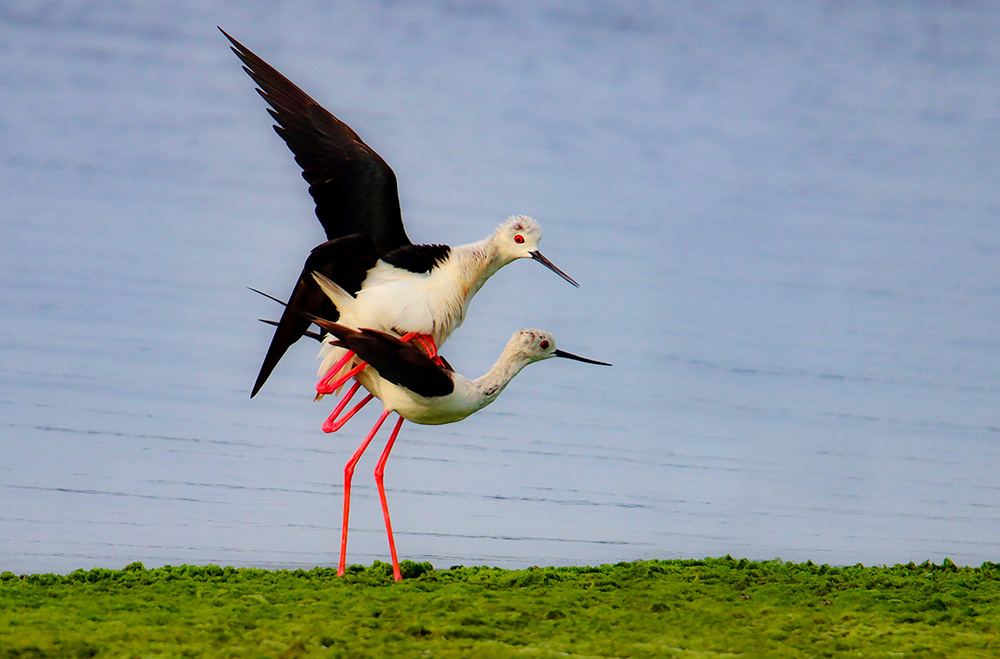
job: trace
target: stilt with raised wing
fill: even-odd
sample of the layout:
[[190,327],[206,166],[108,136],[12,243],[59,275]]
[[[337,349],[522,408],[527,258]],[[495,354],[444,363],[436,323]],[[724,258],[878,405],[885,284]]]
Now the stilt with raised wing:
[[[472,297],[498,269],[520,258],[535,259],[574,285],[579,285],[538,251],[541,232],[537,221],[525,216],[515,216],[502,223],[489,238],[466,246],[412,245],[403,226],[395,175],[390,167],[356,133],[271,66],[220,28],[256,85],[276,123],[274,129],[292,151],[315,203],[315,212],[329,239],[311,252],[290,296],[290,305],[321,317],[338,321],[342,312],[316,284],[311,274],[316,270],[350,296],[358,298],[350,325],[378,328],[401,335],[412,334],[433,354],[462,322]],[[310,320],[286,310],[280,319],[250,396],[255,396],[288,348],[309,330]]]

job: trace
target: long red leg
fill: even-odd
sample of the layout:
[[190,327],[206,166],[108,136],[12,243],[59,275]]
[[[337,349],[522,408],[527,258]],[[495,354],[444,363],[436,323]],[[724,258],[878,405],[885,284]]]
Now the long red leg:
[[400,337],[400,341],[407,342],[413,341],[422,346],[427,354],[433,359],[437,357],[437,348],[432,336],[415,332],[409,332]]
[[391,556],[393,566],[394,580],[398,581],[402,579],[397,557],[397,554],[393,536],[383,481],[385,465],[392,447],[395,441],[404,419],[400,416],[384,450],[377,463],[374,474],[380,498],[388,537]]
[[[333,432],[332,427],[336,421],[338,416],[343,410],[356,393],[360,387],[360,382],[356,382],[351,388],[343,397],[326,420],[322,427],[325,432]],[[332,429],[327,430],[328,426]]]
[[[349,350],[319,381],[316,386],[317,393],[322,395],[332,393],[366,367],[366,363],[362,362],[347,373],[334,381],[336,374],[357,354]],[[409,331],[399,339],[404,342],[414,341],[421,345],[430,358],[440,365],[444,366],[437,353],[437,348],[432,336]]]
[[[352,358],[356,357],[356,352],[348,351],[341,359],[337,361],[317,383],[316,388],[318,394],[328,394],[333,392],[365,368],[367,364],[362,361],[345,374],[334,379],[340,371]],[[433,350],[433,341],[428,336],[410,332],[403,336],[401,340],[406,341],[417,340],[429,351]],[[429,340],[431,348],[427,346]],[[436,356],[436,351],[431,354]]]
[[347,351],[343,357],[335,363],[319,381],[316,386],[318,393],[323,394],[330,393],[335,389],[330,389],[328,385],[331,379],[333,379],[343,366],[345,366],[356,354],[352,351]]
[[330,373],[317,383],[316,389],[318,394],[326,394],[333,393],[350,379],[359,373],[367,367],[366,362],[362,362],[352,368],[346,373],[332,382],[330,382]]
[[429,357],[433,359],[437,358],[437,349],[432,337],[429,335],[417,335],[413,340],[423,346]]
[[[353,351],[348,351],[327,373],[316,385],[317,394],[328,394],[335,391],[367,366],[363,361],[335,381],[331,380],[355,354]],[[374,397],[370,394],[338,421],[337,418],[360,387],[360,383],[356,382],[325,421],[321,429],[327,433],[337,432],[351,418]],[[417,340],[429,350],[426,345],[429,340],[432,347],[434,342],[425,335],[410,332],[404,335],[401,340],[406,341]]]
[[344,509],[340,558],[337,576],[343,576],[346,568],[346,555],[350,501],[350,485],[356,464],[392,410],[385,410],[359,447],[345,466]]
[[[357,404],[345,415],[341,418],[331,422],[332,414],[322,426],[322,431],[329,433],[335,432],[345,425],[358,411],[366,405],[374,398],[374,394],[369,394]],[[352,390],[356,389],[359,384],[358,382]]]

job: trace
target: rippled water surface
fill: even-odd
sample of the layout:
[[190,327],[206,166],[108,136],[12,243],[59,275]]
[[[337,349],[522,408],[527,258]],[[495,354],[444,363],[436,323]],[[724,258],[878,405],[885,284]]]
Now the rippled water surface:
[[[488,283],[444,352],[460,372],[476,376],[491,365],[514,329],[538,326],[555,332],[561,348],[615,363],[610,370],[559,360],[526,368],[495,404],[462,423],[435,428],[405,424],[385,476],[400,557],[436,564],[523,566],[715,555],[853,564],[952,559],[962,565],[1000,559],[1000,34],[1000,6],[988,3],[772,2],[737,4],[580,2],[376,3],[322,9],[303,3],[22,2],[0,6],[0,499],[0,569],[19,573],[190,562],[275,567],[330,565],[338,558],[342,466],[377,414],[371,409],[333,436],[319,431],[331,404],[312,402],[316,344],[297,343],[255,400],[247,397],[271,333],[255,319],[279,313],[246,285],[286,297],[308,250],[324,239],[297,168],[216,26],[225,27],[352,126],[396,170],[409,236],[416,241],[462,243],[484,237],[507,214],[528,213],[543,222],[544,253],[583,284],[577,291],[535,264],[516,262]],[[365,563],[388,556],[371,472],[382,440],[377,440],[356,476],[349,560]]]

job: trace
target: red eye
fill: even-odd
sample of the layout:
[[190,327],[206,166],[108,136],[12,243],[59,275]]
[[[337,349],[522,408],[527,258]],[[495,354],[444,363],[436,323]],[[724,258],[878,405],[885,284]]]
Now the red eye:
[[542,340],[539,345],[542,350],[547,350],[549,347],[549,342],[546,340]]
[[519,234],[514,236],[514,242],[518,244],[520,244],[524,243],[524,239],[522,235]]

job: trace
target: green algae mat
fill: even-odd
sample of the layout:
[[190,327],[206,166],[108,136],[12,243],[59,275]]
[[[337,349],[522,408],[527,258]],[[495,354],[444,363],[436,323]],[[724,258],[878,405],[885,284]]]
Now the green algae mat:
[[514,571],[480,567],[435,570],[428,564],[403,562],[404,582],[393,583],[390,565],[353,566],[343,579],[327,568],[291,571],[184,566],[146,570],[139,562],[118,570],[97,569],[62,575],[0,575],[0,658],[71,657],[480,657],[484,658],[533,657],[1000,657],[1000,563],[962,569],[951,563],[866,568],[725,559],[630,562],[596,567],[538,568]]

